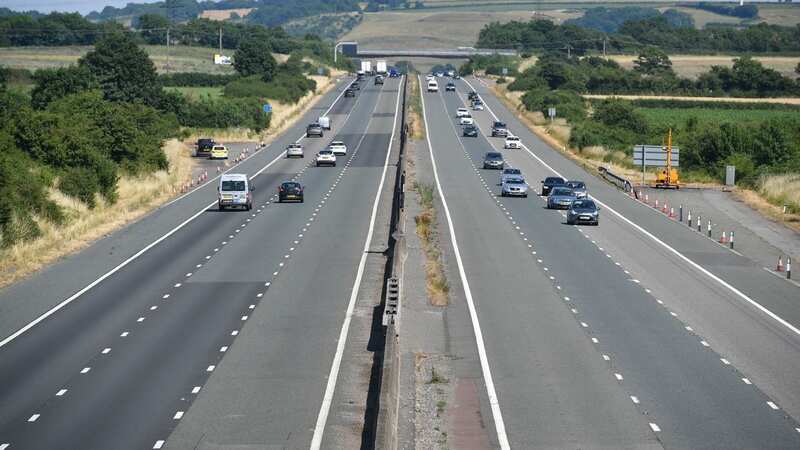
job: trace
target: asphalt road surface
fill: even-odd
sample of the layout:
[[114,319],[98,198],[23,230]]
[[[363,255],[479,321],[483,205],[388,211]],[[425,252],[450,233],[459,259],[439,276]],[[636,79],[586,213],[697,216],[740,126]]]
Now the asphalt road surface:
[[[80,449],[223,448],[250,444],[263,448],[308,448],[314,436],[324,440],[324,397],[333,394],[329,381],[353,290],[357,289],[366,237],[371,235],[375,199],[383,181],[389,144],[395,124],[400,81],[391,78],[384,86],[365,85],[355,98],[342,98],[345,82],[274,143],[228,171],[251,175],[255,186],[253,211],[217,211],[216,180],[35,276],[0,293],[3,314],[0,347],[0,449]],[[334,129],[323,138],[301,139],[307,153],[304,159],[285,159],[282,149],[303,136],[304,126],[329,107]],[[313,167],[313,156],[333,138],[345,141],[349,152],[333,167]],[[305,203],[282,204],[275,201],[278,184],[291,178],[305,185]]]
[[[484,379],[498,445],[516,448],[800,448],[799,368],[800,289],[763,271],[751,261],[682,229],[603,183],[545,145],[531,133],[473,77],[457,83],[458,92],[422,93],[430,148],[436,166],[437,186],[446,204],[447,226],[454,242],[461,286],[471,304]],[[538,194],[540,180],[557,173],[587,182],[590,193],[602,206],[600,226],[567,226],[563,214],[547,209]],[[532,188],[529,198],[501,198],[498,171],[481,169],[484,154],[489,150],[501,150],[510,166],[521,168]],[[466,92],[476,88],[489,108],[471,113],[482,133],[478,138],[463,138],[454,111],[466,103]],[[526,144],[522,150],[503,150],[503,139],[487,137],[497,116]]]

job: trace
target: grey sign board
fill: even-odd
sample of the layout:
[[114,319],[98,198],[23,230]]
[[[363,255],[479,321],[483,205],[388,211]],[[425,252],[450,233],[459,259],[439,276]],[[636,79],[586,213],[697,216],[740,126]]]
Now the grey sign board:
[[[667,158],[667,152],[665,148],[661,146],[649,145],[636,145],[633,150],[633,154],[634,164],[638,166],[644,166],[648,167],[653,166],[661,167],[666,166]],[[674,167],[678,167],[680,159],[680,150],[676,147],[672,147],[671,164]]]
[[504,75],[504,76],[508,74],[508,69],[504,67],[503,69],[502,67],[502,75]]
[[735,166],[731,165],[727,165],[726,168],[726,183],[725,181],[726,186],[734,186],[735,184]]
[[549,107],[548,110],[548,116],[551,120],[552,119],[556,116],[556,108],[554,107]]

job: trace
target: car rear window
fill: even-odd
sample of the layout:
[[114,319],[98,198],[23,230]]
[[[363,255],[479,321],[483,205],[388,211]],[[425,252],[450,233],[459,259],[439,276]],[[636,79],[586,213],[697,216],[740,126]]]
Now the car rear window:
[[245,180],[223,180],[221,184],[221,191],[245,191]]
[[494,125],[494,127],[499,128],[505,127],[506,125],[505,123],[501,122],[495,122]]
[[298,188],[300,187],[299,183],[291,182],[285,182],[284,184],[283,182],[283,187],[289,189]]
[[570,187],[580,189],[585,188],[585,184],[583,182],[571,181],[567,183]]
[[505,169],[503,173],[506,174],[521,174],[521,169],[511,168],[509,169]]
[[545,183],[562,184],[564,183],[564,180],[562,178],[556,177],[548,177],[545,179]]
[[553,190],[553,194],[556,195],[571,195],[572,193],[571,189],[565,188],[556,188]]
[[510,178],[505,181],[509,184],[524,184],[524,180],[520,178]]
[[322,155],[328,154],[332,154],[332,151],[330,150],[322,150],[318,153]]

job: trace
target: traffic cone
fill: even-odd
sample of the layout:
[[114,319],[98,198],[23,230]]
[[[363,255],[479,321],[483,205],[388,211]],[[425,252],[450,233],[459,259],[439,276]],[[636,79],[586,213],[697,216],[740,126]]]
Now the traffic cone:
[[671,218],[675,218],[674,208],[670,208],[670,210],[669,217]]
[[654,204],[654,208],[657,209],[659,208],[659,204],[658,199],[656,199]]
[[668,206],[666,201],[665,201],[662,207],[662,212],[666,214],[668,211]]
[[720,244],[726,244],[727,242],[727,236],[725,231],[723,231],[719,241]]
[[777,272],[782,272],[783,270],[783,265],[782,258],[783,257],[779,256],[776,269]]

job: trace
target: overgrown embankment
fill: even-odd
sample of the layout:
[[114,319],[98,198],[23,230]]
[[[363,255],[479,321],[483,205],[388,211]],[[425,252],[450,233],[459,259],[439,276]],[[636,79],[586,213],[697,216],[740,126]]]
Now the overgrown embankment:
[[407,125],[408,125],[410,139],[419,140],[425,139],[425,133],[426,133],[424,121],[423,122],[421,91],[418,77],[414,75],[408,76],[410,90],[410,94],[407,99],[409,108],[408,109]]
[[434,202],[434,186],[418,182],[414,182],[414,188],[422,210],[419,215],[415,216],[416,232],[422,243],[426,258],[425,266],[427,295],[430,302],[436,306],[444,306],[448,305],[449,284],[445,275],[439,243],[438,224]]

